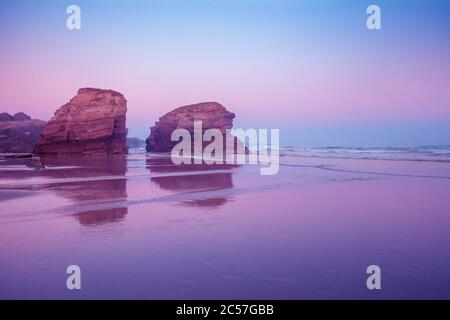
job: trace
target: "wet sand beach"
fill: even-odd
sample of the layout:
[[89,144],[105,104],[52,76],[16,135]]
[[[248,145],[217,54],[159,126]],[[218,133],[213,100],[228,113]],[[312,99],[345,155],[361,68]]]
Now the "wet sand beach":
[[[261,176],[257,165],[230,166],[220,165],[174,166],[166,155],[131,154],[126,156],[42,159],[48,169],[35,171],[24,169],[25,160],[0,162],[0,298],[52,298],[75,299],[89,298],[160,299],[250,299],[355,298],[368,299],[391,298],[449,298],[450,236],[450,162],[410,161],[321,157],[281,157],[279,174],[272,176]],[[382,268],[382,291],[369,291],[366,287],[366,268],[373,263]],[[66,267],[73,264],[79,265],[82,273],[82,290],[69,291],[66,287]]]

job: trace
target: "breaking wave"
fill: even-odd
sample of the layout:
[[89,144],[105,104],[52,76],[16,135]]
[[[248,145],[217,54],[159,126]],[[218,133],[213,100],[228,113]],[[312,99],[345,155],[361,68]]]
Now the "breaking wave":
[[284,147],[280,148],[280,157],[302,157],[307,158],[311,157],[320,158],[349,159],[384,160],[413,161],[450,162],[450,145],[444,145],[442,146],[430,146],[408,147],[305,147],[301,148],[295,147]]

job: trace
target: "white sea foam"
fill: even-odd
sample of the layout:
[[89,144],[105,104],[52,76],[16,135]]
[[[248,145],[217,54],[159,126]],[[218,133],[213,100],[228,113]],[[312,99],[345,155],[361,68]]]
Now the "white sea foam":
[[286,147],[280,148],[280,157],[304,157],[329,158],[352,159],[394,160],[401,161],[423,161],[446,162],[450,162],[450,145],[445,145],[441,146],[430,146],[408,147],[301,147]]

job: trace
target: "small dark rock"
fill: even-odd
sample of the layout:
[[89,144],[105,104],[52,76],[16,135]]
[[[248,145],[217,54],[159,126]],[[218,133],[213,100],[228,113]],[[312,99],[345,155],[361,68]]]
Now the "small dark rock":
[[32,158],[31,161],[25,166],[28,168],[36,170],[40,170],[45,169],[45,165],[40,161],[40,158]]

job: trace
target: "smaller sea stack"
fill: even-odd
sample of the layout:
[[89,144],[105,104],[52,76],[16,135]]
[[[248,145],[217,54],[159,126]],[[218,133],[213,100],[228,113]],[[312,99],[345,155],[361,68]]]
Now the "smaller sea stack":
[[235,114],[226,110],[224,106],[216,102],[204,102],[180,107],[173,110],[161,117],[150,130],[150,134],[146,141],[146,149],[150,152],[170,152],[174,146],[179,142],[171,140],[171,135],[174,130],[180,128],[187,129],[193,136],[194,132],[194,121],[202,121],[202,131],[209,129],[219,129],[225,137],[226,130],[233,128],[233,121]]

